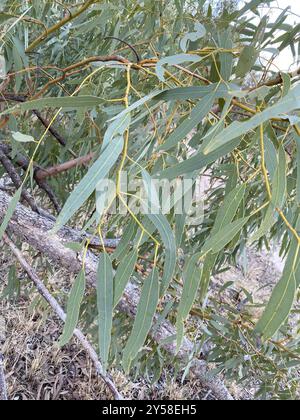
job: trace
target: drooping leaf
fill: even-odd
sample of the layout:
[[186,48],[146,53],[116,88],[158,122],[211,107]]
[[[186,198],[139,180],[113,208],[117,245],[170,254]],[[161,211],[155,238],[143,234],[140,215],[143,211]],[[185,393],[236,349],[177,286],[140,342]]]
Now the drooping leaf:
[[67,314],[63,332],[59,342],[59,346],[62,347],[69,343],[73,335],[78,323],[79,318],[80,308],[84,295],[86,286],[85,273],[83,269],[78,275],[72,287],[68,301],[67,308]]
[[159,147],[159,150],[163,150],[166,151],[175,146],[181,141],[192,131],[194,127],[202,121],[209,112],[213,105],[216,98],[215,92],[212,93],[204,97],[195,107],[191,113],[174,131],[167,139],[162,146]]
[[14,195],[10,201],[4,218],[1,225],[0,230],[0,240],[1,240],[7,228],[15,210],[20,200],[22,192],[22,188],[19,188]]
[[159,203],[159,198],[155,189],[153,181],[150,176],[145,170],[142,174],[146,192],[147,193],[148,207],[149,210],[145,216],[150,220],[158,231],[161,237],[165,247],[165,257],[164,272],[162,280],[162,294],[166,291],[173,276],[175,271],[176,265],[177,253],[176,242],[173,231],[165,215],[162,214]]
[[199,22],[198,21],[195,25],[195,32],[189,33],[184,36],[181,41],[180,44],[181,49],[185,52],[187,51],[189,41],[194,42],[202,38],[206,35],[206,28]]
[[23,134],[19,132],[13,132],[12,135],[15,141],[22,143],[33,142],[35,141],[33,137],[32,136]]
[[112,327],[113,311],[114,289],[114,279],[112,263],[109,255],[105,253],[100,256],[97,277],[97,297],[98,319],[99,350],[100,359],[106,371],[108,360],[111,341]]
[[186,62],[190,62],[194,63],[199,62],[202,58],[199,56],[191,54],[178,54],[180,55],[169,56],[159,60],[156,66],[156,73],[159,80],[163,82],[165,81],[164,72],[165,72],[164,67],[166,65],[177,65]]
[[133,250],[122,260],[116,272],[114,280],[114,307],[116,307],[120,300],[127,284],[134,271],[137,262],[138,256],[138,250]]
[[231,241],[241,230],[245,225],[249,219],[249,217],[244,217],[246,218],[239,219],[229,224],[220,230],[214,235],[207,240],[204,246],[201,251],[201,255],[204,255],[211,251],[213,253],[219,252],[227,246]]
[[[275,287],[265,310],[261,318],[256,326],[255,331],[265,339],[268,339],[274,336],[275,334],[288,318],[294,302],[296,292],[297,284],[296,274],[298,274],[300,263],[300,255],[299,251],[300,249],[298,241],[295,237],[293,239],[282,277]],[[298,219],[297,228],[300,228],[300,222]]]
[[89,170],[74,190],[69,197],[57,219],[56,224],[53,230],[55,233],[63,226],[64,226],[95,190],[98,183],[107,176],[109,172],[117,160],[123,148],[123,143],[124,141],[122,137],[118,137],[114,142],[110,143]]
[[179,326],[179,333],[177,336],[177,352],[179,351],[181,346],[183,337],[182,330],[180,327],[183,323],[188,317],[194,303],[199,288],[201,276],[201,269],[199,266],[199,254],[196,254],[189,259],[186,263],[183,274],[183,280],[184,282],[182,294],[177,313],[177,326]]
[[255,63],[259,55],[258,51],[254,46],[250,45],[249,46],[245,46],[240,56],[240,58],[237,66],[236,73],[237,77],[243,77],[251,70]]
[[123,353],[123,365],[125,370],[129,371],[131,363],[136,357],[143,346],[151,328],[158,303],[159,297],[159,291],[160,289],[158,273],[155,267],[150,275],[145,281],[143,286],[140,300],[138,306],[133,328]]
[[279,162],[276,157],[277,165],[272,185],[272,200],[270,204],[267,209],[265,216],[259,228],[251,238],[249,242],[251,244],[256,241],[257,241],[268,233],[274,225],[278,217],[277,208],[281,209],[286,199],[287,180],[286,179],[286,159],[284,147],[280,146],[278,156]]
[[204,151],[205,154],[208,154],[216,150],[220,147],[224,147],[225,144],[236,138],[245,134],[250,131],[256,129],[260,125],[273,118],[278,117],[282,114],[285,114],[300,108],[300,85],[296,85],[286,96],[281,99],[274,105],[269,107],[262,112],[257,114],[245,122],[240,122],[236,121],[227,128],[219,135],[216,136],[206,148]]

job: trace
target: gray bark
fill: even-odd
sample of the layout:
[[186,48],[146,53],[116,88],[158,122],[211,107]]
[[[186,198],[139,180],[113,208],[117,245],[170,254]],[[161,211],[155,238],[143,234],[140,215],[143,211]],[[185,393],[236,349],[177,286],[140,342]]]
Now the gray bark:
[[[67,269],[69,272],[78,274],[82,267],[82,255],[65,247],[63,243],[70,242],[77,242],[82,240],[82,234],[71,228],[63,228],[55,235],[49,233],[55,223],[49,219],[37,214],[19,203],[9,225],[8,232],[15,235],[20,239],[39,251],[57,264]],[[151,332],[152,338],[165,350],[170,354],[183,362],[187,362],[194,348],[194,344],[185,337],[182,346],[178,355],[176,355],[176,341],[168,342],[168,339],[176,335],[176,330],[170,322],[165,321],[158,328],[154,328]],[[203,386],[209,388],[218,399],[223,400],[233,400],[231,395],[220,378],[215,376],[211,376],[206,361],[195,360],[191,369],[194,375],[199,379]],[[119,310],[134,318],[136,314],[137,305],[140,298],[140,293],[138,287],[132,283],[128,283],[122,299],[118,307]],[[92,252],[88,252],[85,260],[86,274],[87,280],[91,286],[95,286],[97,273],[98,259]],[[10,196],[0,190],[0,222],[3,220],[9,204]]]

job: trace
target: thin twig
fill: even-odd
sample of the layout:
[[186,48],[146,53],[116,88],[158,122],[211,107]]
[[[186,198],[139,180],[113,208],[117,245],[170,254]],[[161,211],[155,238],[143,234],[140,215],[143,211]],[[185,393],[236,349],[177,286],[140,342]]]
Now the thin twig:
[[36,178],[40,181],[43,181],[44,179],[56,176],[62,173],[70,170],[76,167],[87,164],[89,162],[94,158],[95,154],[95,153],[92,152],[87,155],[70,161],[68,161],[62,164],[56,165],[50,168],[44,169],[38,169],[35,174]]
[[[41,296],[45,299],[60,319],[64,322],[66,321],[66,314],[55,298],[53,297],[40,279],[34,269],[29,265],[20,251],[5,233],[3,237],[4,242],[8,245],[19,262],[31,280],[32,280]],[[108,387],[116,400],[123,400],[122,396],[117,389],[115,385],[109,376],[105,374],[101,363],[96,352],[84,335],[79,329],[75,329],[74,334],[90,357],[93,362],[96,369],[97,373]]]

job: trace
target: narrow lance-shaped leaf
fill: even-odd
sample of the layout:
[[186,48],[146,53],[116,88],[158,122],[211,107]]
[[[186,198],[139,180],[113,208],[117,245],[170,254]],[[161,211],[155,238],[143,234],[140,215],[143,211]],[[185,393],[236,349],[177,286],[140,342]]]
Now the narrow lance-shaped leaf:
[[286,172],[286,159],[284,147],[280,146],[278,155],[279,163],[277,160],[277,166],[274,177],[272,185],[272,201],[269,206],[267,210],[264,218],[259,229],[252,237],[249,242],[251,244],[256,241],[257,241],[268,233],[274,225],[278,217],[276,210],[276,208],[281,208],[286,200],[286,191],[287,187]]
[[298,207],[300,204],[300,136],[294,134],[296,143],[297,151],[297,158],[296,156],[297,162],[297,184],[296,188],[297,196],[296,195],[297,199]]
[[138,306],[133,328],[123,353],[123,364],[124,368],[128,373],[131,363],[139,353],[144,344],[152,325],[159,299],[159,292],[160,288],[159,281],[158,272],[155,267],[150,275],[145,281],[143,286],[140,300]]
[[126,114],[125,116],[119,119],[113,121],[109,126],[106,131],[103,139],[102,150],[103,151],[115,137],[118,137],[123,135],[125,131],[129,126],[131,121],[131,117],[130,114]]
[[97,297],[98,319],[99,348],[100,358],[104,368],[106,370],[108,361],[111,341],[113,312],[113,297],[114,293],[113,272],[112,263],[108,254],[105,253],[100,256],[97,277]]
[[202,150],[189,159],[188,159],[173,166],[162,171],[159,175],[159,179],[167,179],[172,180],[182,175],[194,172],[195,171],[199,171],[208,165],[216,161],[222,157],[230,153],[237,147],[240,142],[240,139],[236,139],[224,145],[224,147],[220,148],[213,152],[207,155],[204,154]]
[[285,114],[300,108],[300,85],[296,85],[285,97],[278,101],[275,105],[271,106],[262,112],[257,114],[245,122],[240,122],[236,121],[227,128],[219,135],[216,136],[206,148],[204,151],[205,154],[208,154],[216,150],[220,147],[224,147],[224,144],[240,136],[242,136],[248,132],[255,129],[260,125],[273,118],[278,117],[282,114]]
[[[261,318],[256,326],[255,331],[265,339],[268,339],[274,336],[274,335],[284,323],[287,319],[293,305],[295,297],[297,286],[296,273],[299,273],[300,261],[299,243],[297,239],[293,237],[291,247],[281,279],[275,287],[267,306]],[[300,218],[297,224],[297,229],[300,229]]]
[[63,226],[64,226],[95,190],[98,183],[107,176],[109,172],[117,160],[122,150],[124,141],[122,137],[118,137],[114,142],[110,143],[80,182],[69,197],[57,219],[57,221],[53,231],[56,232]]
[[249,219],[249,217],[244,217],[246,218],[239,219],[229,224],[223,228],[217,233],[210,238],[206,242],[202,250],[201,251],[201,255],[204,255],[211,251],[213,253],[219,252],[225,248],[231,241],[241,230],[245,225]]
[[259,51],[253,46],[252,45],[248,45],[246,46],[245,46],[240,56],[236,71],[236,76],[239,77],[243,77],[251,70],[255,63],[259,55]]
[[[246,188],[245,184],[243,184],[238,186],[234,189],[225,197],[224,202],[217,214],[216,218],[210,237],[211,238],[230,223],[231,223],[236,214],[241,202],[244,197]],[[211,276],[211,272],[216,262],[218,255],[211,252],[206,256],[203,266],[200,289],[200,299],[203,301],[205,297],[208,290]]]
[[127,284],[134,271],[137,262],[138,256],[138,250],[134,250],[128,254],[121,262],[116,272],[114,280],[114,308],[118,304],[121,298]]
[[78,275],[72,287],[68,301],[67,308],[67,315],[63,332],[59,342],[59,346],[63,347],[70,341],[78,324],[80,309],[84,295],[86,286],[85,273],[83,269]]
[[200,254],[196,254],[189,259],[186,264],[184,269],[183,276],[184,283],[183,288],[181,299],[179,305],[177,315],[177,326],[178,330],[177,339],[177,352],[179,351],[182,343],[183,335],[183,323],[188,317],[194,303],[199,288],[201,276],[201,268],[198,266]]
[[0,240],[1,240],[7,228],[15,210],[19,201],[20,201],[21,196],[22,192],[22,188],[19,188],[14,195],[10,201],[4,218],[1,225],[0,230]]
[[175,146],[187,136],[193,129],[197,125],[202,122],[202,121],[211,109],[214,103],[216,96],[214,92],[204,97],[195,107],[187,119],[180,124],[168,138],[162,146],[158,149],[166,151]]
[[159,232],[165,247],[165,257],[164,272],[162,280],[162,294],[166,291],[173,276],[175,271],[176,265],[177,250],[175,237],[170,225],[166,217],[161,212],[159,202],[159,198],[155,189],[154,182],[145,170],[142,174],[147,195],[147,206],[148,210],[146,216],[153,224]]
[[41,110],[45,108],[60,108],[72,110],[82,108],[93,108],[103,103],[103,99],[97,97],[91,96],[79,96],[77,97],[71,96],[67,97],[48,97],[44,99],[39,99],[26,102],[17,105],[1,112],[0,115],[5,115],[10,114],[18,110],[18,111]]
[[164,70],[164,65],[177,65],[181,63],[188,62],[196,63],[197,62],[201,61],[202,58],[200,56],[189,54],[177,54],[179,55],[169,56],[164,58],[158,61],[157,65],[156,66],[156,73],[160,81],[165,81],[164,74],[165,68]]

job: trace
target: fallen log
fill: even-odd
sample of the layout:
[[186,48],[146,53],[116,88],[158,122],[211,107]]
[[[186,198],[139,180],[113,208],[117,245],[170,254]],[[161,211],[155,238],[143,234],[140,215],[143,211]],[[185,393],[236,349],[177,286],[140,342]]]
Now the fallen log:
[[[31,246],[60,266],[64,267],[71,273],[77,274],[82,268],[83,262],[83,255],[64,246],[68,242],[82,242],[82,234],[74,229],[66,227],[62,228],[56,235],[49,234],[54,225],[54,221],[35,213],[19,203],[9,224],[8,232]],[[176,335],[176,330],[170,322],[165,321],[151,331],[151,335],[154,341],[160,345],[164,350],[184,363],[187,363],[194,349],[194,344],[189,340],[186,337],[178,354],[176,356],[176,343],[174,338]],[[191,368],[192,373],[196,376],[204,387],[209,388],[218,399],[223,400],[232,400],[233,398],[222,381],[218,376],[212,376],[206,362],[201,360],[196,359]],[[140,296],[139,288],[131,282],[127,286],[118,308],[122,312],[133,318],[135,318],[137,306]],[[97,256],[91,252],[87,252],[85,260],[86,277],[89,284],[94,287],[96,283],[98,260]],[[7,211],[11,197],[3,191],[0,191],[0,222],[2,221]],[[154,326],[157,320],[155,319]]]

